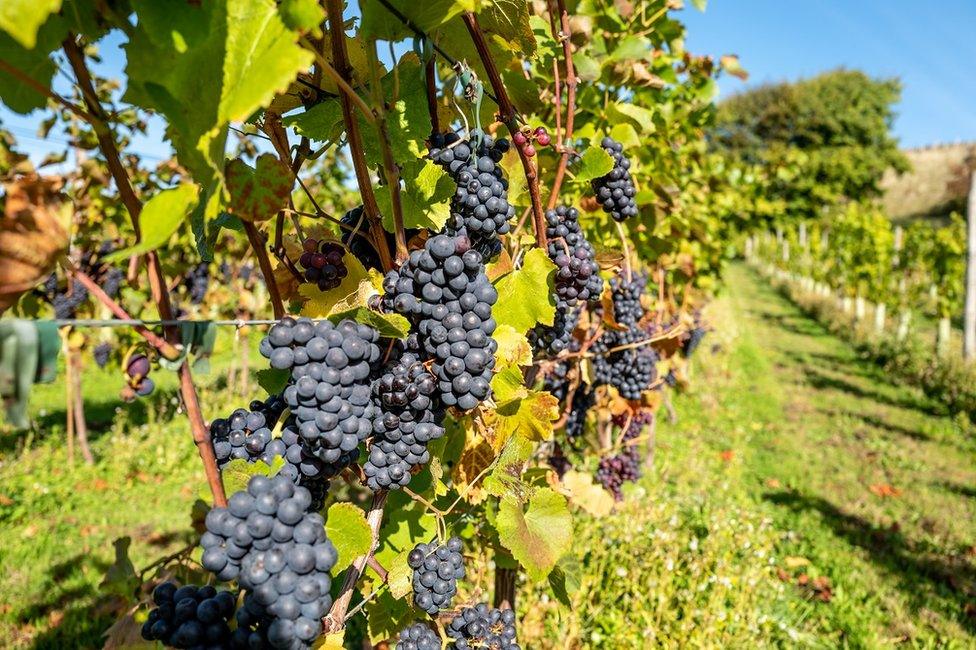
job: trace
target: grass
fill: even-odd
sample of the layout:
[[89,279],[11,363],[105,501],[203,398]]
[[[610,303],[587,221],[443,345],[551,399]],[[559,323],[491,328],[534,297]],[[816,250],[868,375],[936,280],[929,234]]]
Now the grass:
[[[727,280],[731,318],[715,324],[720,328],[735,328],[734,343],[718,368],[704,367],[705,380],[695,379],[693,393],[678,400],[679,423],[661,433],[662,445],[684,446],[689,438],[709,445],[713,453],[724,451],[731,464],[741,467],[742,489],[770,515],[783,536],[778,546],[780,577],[811,597],[801,630],[809,643],[828,646],[877,647],[903,642],[922,647],[972,647],[976,625],[974,570],[976,524],[972,517],[976,487],[973,444],[939,408],[915,389],[890,384],[880,369],[866,361],[742,267],[732,267]],[[816,577],[823,577],[817,589],[810,589]]]
[[[31,415],[38,424],[32,432],[0,434],[0,647],[67,648],[101,648],[103,633],[129,604],[98,587],[114,560],[113,540],[130,536],[129,556],[137,569],[196,540],[190,526],[192,503],[207,489],[185,416],[175,412],[178,405],[176,374],[158,369],[153,372],[158,388],[150,398],[126,406],[117,397],[122,381],[118,370],[100,370],[88,359],[82,384],[96,465],[86,467],[78,453],[74,465],[69,464],[65,444],[63,383],[36,386],[31,398]],[[211,374],[199,377],[205,417],[221,416],[225,405],[249,401],[233,395],[223,386],[229,364],[229,338],[221,336]]]
[[[524,585],[519,598],[524,648],[733,647],[972,647],[976,644],[975,445],[919,391],[890,383],[884,373],[799,311],[744,267],[730,268],[727,294],[710,306],[714,331],[695,361],[690,389],[674,399],[678,420],[658,427],[655,468],[630,490],[618,513],[598,520],[580,515],[572,559],[583,569],[573,608],[557,607],[543,586]],[[161,388],[154,398],[131,409],[115,401],[120,379],[107,372],[90,371],[84,377],[97,465],[67,464],[60,385],[40,387],[32,406],[41,425],[33,437],[0,435],[0,647],[101,648],[102,634],[127,604],[98,588],[113,559],[112,540],[128,535],[132,540],[129,554],[137,569],[191,541],[190,509],[205,486],[184,417],[174,414],[175,381],[160,370]],[[205,382],[203,402],[208,418],[246,399],[234,396],[221,385],[228,358],[223,356]]]

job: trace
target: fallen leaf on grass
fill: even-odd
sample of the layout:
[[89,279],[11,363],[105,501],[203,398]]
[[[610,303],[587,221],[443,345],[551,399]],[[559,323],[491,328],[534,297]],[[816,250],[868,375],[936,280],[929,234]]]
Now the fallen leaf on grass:
[[734,450],[725,450],[720,453],[721,459],[725,462],[731,462],[733,459],[735,454]]
[[781,482],[775,478],[771,478],[766,480],[765,484],[768,488],[775,489],[779,489],[781,486]]
[[808,559],[800,556],[788,556],[784,558],[784,564],[789,568],[797,568],[797,567],[809,565],[810,563]]
[[873,484],[868,487],[870,491],[877,496],[882,498],[891,497],[897,497],[901,494],[901,490],[888,484]]

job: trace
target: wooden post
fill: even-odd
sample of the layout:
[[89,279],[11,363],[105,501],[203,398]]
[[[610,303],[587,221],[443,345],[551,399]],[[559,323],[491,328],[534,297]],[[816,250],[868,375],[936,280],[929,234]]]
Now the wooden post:
[[970,187],[967,205],[967,264],[965,286],[964,337],[963,344],[963,356],[965,360],[970,361],[976,356],[976,168],[970,174]]

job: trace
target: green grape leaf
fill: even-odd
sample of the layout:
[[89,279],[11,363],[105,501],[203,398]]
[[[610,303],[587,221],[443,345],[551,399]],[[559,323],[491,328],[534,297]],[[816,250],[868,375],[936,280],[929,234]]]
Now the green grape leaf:
[[265,368],[255,372],[260,387],[269,394],[277,394],[284,390],[290,379],[290,373],[287,369]]
[[224,144],[228,122],[246,119],[256,110],[270,102],[276,93],[286,89],[297,73],[311,65],[313,55],[296,44],[296,36],[282,22],[274,2],[245,0],[195,3],[162,3],[151,0],[134,0],[137,20],[126,48],[128,85],[125,100],[163,114],[169,122],[167,134],[173,143],[179,159],[201,182],[223,171]]
[[396,637],[401,630],[413,622],[417,612],[404,598],[396,598],[391,591],[387,590],[382,592],[365,606],[364,610],[368,620],[368,636],[371,643],[376,644],[382,641]]
[[[292,128],[300,135],[321,142],[334,142],[340,138],[344,130],[342,108],[338,99],[331,99],[317,104],[309,109],[284,118],[282,122],[284,126]],[[360,121],[360,128],[367,126],[364,121]]]
[[337,502],[329,507],[325,526],[327,535],[337,550],[338,558],[332,574],[336,574],[348,567],[356,558],[369,553],[372,543],[372,534],[364,513],[361,509],[350,503],[344,502]]
[[[39,28],[36,34],[36,42],[33,48],[27,48],[5,32],[0,32],[0,51],[5,62],[46,88],[51,86],[56,67],[50,56],[51,52],[59,48],[62,40],[66,37],[68,28],[65,22],[57,16],[53,16]],[[0,101],[14,112],[25,114],[35,109],[44,107],[47,103],[47,97],[19,79],[0,69]]]
[[229,496],[239,491],[245,490],[251,478],[258,475],[272,477],[284,466],[286,460],[281,456],[275,456],[270,465],[261,460],[251,463],[241,459],[235,459],[226,464],[221,471],[221,477],[225,492]]
[[99,585],[99,589],[106,594],[113,595],[126,599],[131,599],[141,583],[140,579],[129,556],[129,548],[131,544],[131,537],[116,538],[113,542],[115,557],[113,564],[109,566],[103,579]]
[[387,579],[387,583],[391,592],[395,598],[399,599],[403,598],[412,591],[412,576],[413,570],[408,566],[408,561],[409,550],[405,550],[396,555],[394,559],[386,568],[388,572]]
[[698,10],[702,12],[706,11],[707,4],[708,0],[691,0],[694,7]]
[[508,201],[512,206],[523,207],[528,206],[531,200],[531,197],[528,191],[528,186],[521,160],[514,146],[504,155],[500,164],[509,182],[508,195]]
[[498,300],[493,309],[493,316],[499,325],[505,324],[511,326],[517,333],[524,334],[538,323],[552,325],[555,314],[555,302],[553,298],[553,279],[556,267],[542,248],[533,248],[524,257],[522,267],[499,278],[495,283],[498,294]]
[[391,493],[386,512],[387,516],[380,533],[381,544],[374,555],[379,563],[388,568],[394,565],[397,555],[409,553],[419,542],[428,542],[437,535],[437,521],[435,517],[410,499],[401,507],[394,503],[400,492]]
[[583,50],[579,50],[573,54],[574,68],[577,76],[581,81],[588,82],[592,82],[596,81],[600,78],[602,70],[600,63],[592,57],[585,54]]
[[493,336],[497,344],[496,360],[499,365],[510,365],[524,366],[532,364],[532,349],[526,337],[513,329],[510,325],[502,324],[497,327]]
[[516,365],[506,365],[493,375],[491,382],[492,394],[496,402],[501,404],[507,403],[513,400],[519,400],[525,398],[528,394],[528,390],[524,385],[524,379],[521,370]]
[[526,570],[529,578],[535,581],[544,579],[552,570],[558,561],[570,548],[573,536],[572,519],[564,497],[549,488],[540,488],[531,495],[525,511],[521,502],[512,497],[505,497],[500,501],[496,524],[500,542]]
[[37,37],[39,29],[50,15],[59,11],[61,4],[61,0],[5,0],[0,6],[0,29],[6,32],[25,49],[32,50],[37,43]]
[[559,419],[559,401],[548,392],[525,389],[525,395],[497,405],[495,414],[499,420],[495,432],[495,448],[499,448],[511,436],[517,434],[534,441],[539,441],[551,438],[553,433],[553,423]]
[[145,203],[140,215],[141,240],[133,246],[114,252],[106,257],[106,262],[111,263],[151,251],[165,244],[187,218],[197,205],[199,193],[199,186],[189,183],[184,183],[175,188],[164,190]]
[[613,168],[614,163],[612,157],[601,146],[590,146],[583,152],[578,161],[571,166],[571,170],[574,176],[574,180],[579,183],[586,182],[602,177],[609,173]]
[[315,0],[281,0],[278,9],[282,19],[288,29],[306,32],[316,30],[325,18],[325,12],[321,5]]
[[[449,217],[450,211],[449,200],[455,190],[455,186],[445,171],[430,160],[414,160],[402,165],[402,175],[404,182],[404,187],[400,194],[404,228],[426,228],[437,231],[443,227]],[[389,231],[394,231],[392,200],[390,193],[386,187],[377,188],[376,197],[378,206],[383,217],[384,227]]]
[[614,126],[610,132],[610,137],[622,144],[625,149],[632,147],[640,147],[642,144],[640,137],[636,130],[630,123],[623,122]]
[[283,166],[277,157],[269,152],[256,157],[256,167],[251,167],[240,158],[236,158],[227,162],[225,166],[225,179],[230,198],[228,211],[244,221],[261,222],[276,216],[287,200],[294,182],[293,174]]
[[639,60],[650,58],[653,47],[648,40],[639,36],[632,35],[623,38],[607,58],[608,62]]
[[403,339],[410,333],[410,322],[400,314],[385,314],[374,311],[364,306],[360,306],[344,311],[337,311],[329,316],[330,320],[337,322],[346,318],[375,328],[379,333],[381,337]]
[[643,134],[652,133],[656,130],[654,123],[654,111],[650,109],[642,107],[632,103],[616,102],[612,102],[607,109],[607,113],[611,123],[616,124],[626,121],[632,125],[638,132]]
[[512,495],[517,497],[522,487],[521,477],[526,463],[532,456],[535,450],[535,444],[521,435],[510,436],[497,460],[496,466],[484,481],[484,487],[491,494],[500,498]]
[[[422,2],[407,0],[389,0],[389,4],[423,32],[430,33],[440,26],[448,23],[464,12],[474,12],[477,8],[478,0],[426,0]],[[363,20],[362,35],[367,38],[375,38],[394,41],[414,36],[402,19],[392,13],[381,4],[369,2],[362,7]]]
[[571,554],[565,554],[558,562],[548,576],[548,584],[555,599],[568,608],[572,606],[572,595],[578,591],[581,585],[581,579],[582,569],[577,558]]

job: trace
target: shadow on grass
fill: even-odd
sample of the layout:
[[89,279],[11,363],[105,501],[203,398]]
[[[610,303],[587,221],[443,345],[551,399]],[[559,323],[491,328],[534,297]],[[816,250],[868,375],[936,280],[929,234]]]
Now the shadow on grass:
[[863,362],[856,358],[818,352],[802,352],[794,350],[783,350],[782,354],[796,364],[802,367],[816,366],[828,371],[856,376],[873,381],[882,381],[893,386],[898,385],[887,376],[877,367]]
[[829,336],[829,331],[815,320],[800,313],[787,313],[758,309],[750,309],[745,310],[752,315],[780,329],[793,334],[805,336]]
[[867,557],[897,579],[897,584],[917,611],[926,608],[936,609],[941,607],[943,615],[953,618],[970,633],[976,633],[976,620],[967,613],[976,592],[976,567],[966,557],[942,554],[924,543],[916,543],[904,536],[897,526],[881,527],[857,516],[846,513],[829,501],[821,497],[804,495],[791,491],[766,492],[763,497],[766,501],[797,513],[817,512],[834,534],[852,545],[869,551]]
[[895,398],[878,391],[867,389],[854,383],[841,378],[831,376],[814,368],[803,368],[807,384],[816,389],[821,390],[833,389],[846,394],[899,408],[918,411],[933,416],[945,416],[944,410],[936,407],[933,402],[922,396],[907,396],[903,399]]
[[976,499],[976,487],[961,485],[957,483],[946,481],[937,483],[939,486],[949,491],[959,495],[971,498]]
[[29,626],[40,620],[45,620],[48,628],[33,638],[30,647],[44,650],[58,648],[95,648],[103,646],[102,635],[115,618],[105,606],[111,599],[99,594],[98,590],[85,576],[90,573],[104,574],[111,565],[86,553],[79,553],[50,567],[43,579],[46,587],[43,592],[47,597],[30,603],[12,614],[13,619],[25,626]]
[[859,420],[868,426],[884,431],[893,433],[919,441],[932,441],[931,436],[923,431],[889,422],[876,415],[868,414],[850,410],[842,410],[825,408],[820,411],[831,417],[845,417]]

